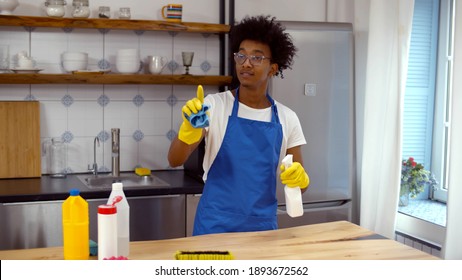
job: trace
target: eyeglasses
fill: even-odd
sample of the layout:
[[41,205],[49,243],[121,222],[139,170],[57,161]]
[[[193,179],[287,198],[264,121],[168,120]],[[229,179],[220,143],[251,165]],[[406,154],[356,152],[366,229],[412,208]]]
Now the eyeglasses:
[[271,58],[263,56],[249,55],[247,55],[239,53],[234,53],[234,58],[235,62],[241,65],[244,64],[247,59],[249,59],[250,64],[253,65],[261,65],[263,60],[266,59],[271,59]]

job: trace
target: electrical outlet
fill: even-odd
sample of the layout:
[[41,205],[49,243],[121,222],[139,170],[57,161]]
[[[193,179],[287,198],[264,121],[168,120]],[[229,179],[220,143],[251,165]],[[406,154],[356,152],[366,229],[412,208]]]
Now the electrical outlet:
[[309,83],[305,84],[305,90],[304,94],[307,96],[316,96],[316,84],[307,84]]

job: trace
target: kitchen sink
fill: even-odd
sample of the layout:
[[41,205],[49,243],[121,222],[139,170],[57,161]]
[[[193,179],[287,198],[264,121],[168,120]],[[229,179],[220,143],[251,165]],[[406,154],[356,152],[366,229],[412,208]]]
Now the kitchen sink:
[[139,187],[167,187],[171,185],[166,182],[158,177],[152,175],[148,176],[139,176],[135,174],[126,174],[118,176],[106,175],[100,175],[96,176],[87,174],[85,175],[77,175],[78,179],[88,187],[93,189],[112,188],[112,183],[118,182],[122,183],[124,188]]

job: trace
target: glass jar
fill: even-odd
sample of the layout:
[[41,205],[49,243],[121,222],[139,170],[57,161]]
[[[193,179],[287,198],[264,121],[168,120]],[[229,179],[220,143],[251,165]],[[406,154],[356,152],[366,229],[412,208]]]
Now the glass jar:
[[75,18],[88,18],[90,15],[89,1],[87,0],[73,0],[73,9],[72,16]]
[[99,12],[98,14],[99,18],[110,18],[110,7],[106,6],[100,6],[99,8]]
[[50,168],[49,173],[50,173],[50,177],[55,178],[62,178],[66,177],[65,166],[65,149],[64,142],[60,139],[62,138],[52,138],[51,143],[49,154],[49,164]]
[[128,7],[123,7],[119,9],[119,19],[130,19],[131,17],[130,8]]
[[46,14],[51,17],[64,17],[65,13],[65,7],[67,3],[63,0],[48,0],[45,2],[46,10]]

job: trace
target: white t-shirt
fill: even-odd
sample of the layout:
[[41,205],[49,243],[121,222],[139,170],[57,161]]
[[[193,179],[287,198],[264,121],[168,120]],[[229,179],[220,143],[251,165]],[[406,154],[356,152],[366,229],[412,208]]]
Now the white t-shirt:
[[[234,102],[235,99],[231,91],[227,91],[214,94],[207,95],[204,100],[204,104],[210,105],[209,114],[209,127],[206,128],[205,143],[205,152],[203,164],[204,173],[203,178],[204,182],[206,181],[208,172],[221,146],[227,127],[229,116],[231,115]],[[286,150],[293,147],[306,144],[306,141],[298,118],[295,112],[282,104],[275,101],[277,107],[279,119],[282,126],[283,136],[280,154],[279,165],[286,154]],[[270,122],[272,114],[272,108],[256,109],[249,107],[244,104],[239,102],[239,106],[238,117],[255,120]]]

